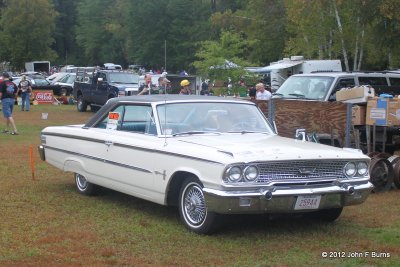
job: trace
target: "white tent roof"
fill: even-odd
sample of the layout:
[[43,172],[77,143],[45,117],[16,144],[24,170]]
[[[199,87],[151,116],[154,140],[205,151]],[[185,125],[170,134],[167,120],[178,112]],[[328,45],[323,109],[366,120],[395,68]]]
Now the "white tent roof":
[[293,61],[291,62],[278,62],[274,64],[260,68],[259,71],[269,71],[279,69],[283,69],[292,67],[303,63],[303,61]]

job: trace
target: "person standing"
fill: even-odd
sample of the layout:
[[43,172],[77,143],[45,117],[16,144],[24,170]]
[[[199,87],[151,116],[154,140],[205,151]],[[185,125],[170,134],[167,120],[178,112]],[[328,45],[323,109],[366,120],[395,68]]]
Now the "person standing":
[[144,95],[157,94],[158,92],[158,91],[156,92],[153,87],[152,80],[152,75],[148,73],[146,73],[144,78],[145,82],[139,87],[139,91],[138,95]]
[[271,92],[270,92],[265,89],[265,85],[263,83],[259,83],[257,84],[256,85],[256,100],[269,100],[273,97],[272,96]]
[[181,85],[181,89],[179,93],[181,95],[190,95],[191,93],[191,91],[189,87],[190,86],[190,82],[189,81],[185,79],[186,80],[182,80],[180,84]]
[[161,76],[158,79],[158,84],[159,84],[157,88],[158,89],[158,93],[161,94],[167,94],[168,90],[170,89],[169,86],[170,81],[165,77]]
[[202,82],[201,88],[200,95],[209,95],[209,89],[208,80],[206,80]]
[[8,73],[3,73],[3,79],[4,79],[0,86],[0,97],[2,104],[2,109],[3,115],[5,119],[6,124],[6,128],[3,131],[3,133],[9,133],[9,132],[10,123],[13,129],[14,130],[10,133],[13,135],[17,135],[18,133],[15,123],[12,116],[13,108],[18,91],[18,87],[10,80],[10,77]]
[[29,111],[30,107],[30,95],[32,91],[32,89],[30,81],[28,80],[27,79],[25,75],[23,75],[19,84],[18,87],[21,92],[22,101],[22,105],[21,110],[24,111],[24,110]]

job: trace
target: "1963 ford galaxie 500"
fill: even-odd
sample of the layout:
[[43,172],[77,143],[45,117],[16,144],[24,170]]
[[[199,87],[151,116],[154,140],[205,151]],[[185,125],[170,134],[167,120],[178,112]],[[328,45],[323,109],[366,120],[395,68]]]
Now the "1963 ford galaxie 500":
[[198,233],[208,233],[215,230],[222,214],[283,213],[309,212],[316,219],[332,221],[339,217],[344,206],[365,202],[373,187],[369,180],[369,158],[357,150],[337,148],[310,142],[279,137],[255,104],[244,100],[215,97],[167,95],[151,95],[114,98],[108,101],[85,125],[55,126],[45,128],[41,133],[41,143],[39,150],[42,159],[64,171],[73,171],[78,191],[87,195],[94,194],[99,187],[105,187],[160,204],[178,206],[182,221],[187,228]]

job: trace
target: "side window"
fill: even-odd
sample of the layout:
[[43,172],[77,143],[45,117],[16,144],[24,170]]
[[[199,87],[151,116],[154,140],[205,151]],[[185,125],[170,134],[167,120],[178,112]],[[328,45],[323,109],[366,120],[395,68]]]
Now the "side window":
[[124,131],[135,132],[147,134],[155,135],[157,134],[156,129],[155,121],[152,110],[151,106],[139,105],[126,105],[124,115],[119,130]]
[[355,81],[353,77],[349,78],[343,78],[339,79],[335,87],[335,92],[343,88],[352,87],[356,86],[355,85]]
[[[151,106],[139,105],[121,105],[110,111],[119,113],[118,125],[115,130],[155,135],[157,134],[154,116],[153,115]],[[94,128],[106,129],[108,121],[108,112],[104,117]]]
[[107,81],[107,77],[106,77],[105,73],[99,73],[98,76],[98,78],[102,78],[104,80],[102,81]]
[[393,77],[389,77],[389,79],[391,86],[400,86],[400,78]]
[[336,101],[336,92],[342,89],[342,88],[353,87],[355,86],[355,82],[354,77],[348,77],[344,78],[339,78],[329,97],[329,101]]
[[359,85],[369,85],[373,87],[376,86],[388,86],[387,82],[385,77],[360,77],[362,76],[358,77],[359,83]]
[[[97,124],[93,127],[96,128],[106,129],[107,124],[108,120],[108,114],[106,114],[102,120]],[[121,115],[120,118],[122,118],[124,113],[124,106],[119,106],[112,110],[112,112],[117,112]],[[121,125],[121,121],[119,121],[119,125]]]

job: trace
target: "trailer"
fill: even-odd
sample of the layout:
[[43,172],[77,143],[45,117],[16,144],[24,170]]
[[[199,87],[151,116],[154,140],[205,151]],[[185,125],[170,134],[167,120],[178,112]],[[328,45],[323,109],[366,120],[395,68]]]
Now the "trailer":
[[32,61],[30,62],[26,62],[25,64],[25,68],[26,72],[37,72],[50,74],[50,61]]
[[260,75],[266,83],[271,85],[272,92],[275,92],[283,83],[287,78],[294,74],[310,73],[317,72],[342,72],[341,60],[305,60],[303,56],[291,56],[293,57],[283,59],[279,61],[270,63],[270,66],[260,67],[256,67],[246,68],[249,72]]

